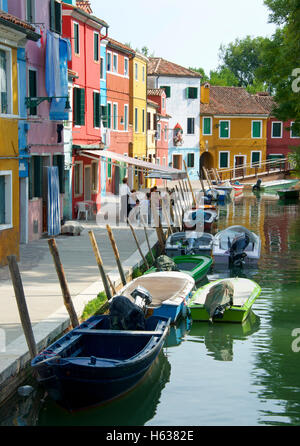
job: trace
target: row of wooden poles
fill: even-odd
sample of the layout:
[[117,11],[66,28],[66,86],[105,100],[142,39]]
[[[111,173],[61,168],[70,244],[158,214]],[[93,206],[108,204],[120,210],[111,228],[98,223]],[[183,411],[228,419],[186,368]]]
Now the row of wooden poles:
[[[166,232],[163,230],[161,219],[155,206],[151,208],[154,220],[157,224],[155,225],[160,252],[164,252],[165,244],[167,237],[171,234],[183,230],[183,215],[185,210],[196,204],[195,195],[187,172],[187,183],[183,180],[178,181],[179,186],[175,185],[174,203],[170,205],[169,214],[162,199],[162,212],[168,228]],[[14,290],[21,322],[31,358],[33,359],[37,354],[37,347],[35,341],[25,296],[24,290],[16,256],[12,255],[7,257],[9,268]],[[64,303],[70,318],[71,326],[74,328],[79,325],[79,320],[74,307],[66,277],[55,239],[51,237],[48,241],[49,247],[54,263],[61,289]],[[105,291],[108,300],[118,293],[109,275],[105,271],[104,265],[96,239],[93,231],[89,231],[89,236]],[[107,232],[109,237],[116,261],[120,276],[122,285],[125,286],[127,282],[116,241],[112,230],[110,226],[106,225]],[[141,257],[147,269],[151,268],[150,267],[145,255],[144,255],[132,224],[128,221],[129,226]],[[148,248],[153,262],[155,261],[148,235],[145,223],[143,227]],[[191,197],[188,190],[189,185]]]

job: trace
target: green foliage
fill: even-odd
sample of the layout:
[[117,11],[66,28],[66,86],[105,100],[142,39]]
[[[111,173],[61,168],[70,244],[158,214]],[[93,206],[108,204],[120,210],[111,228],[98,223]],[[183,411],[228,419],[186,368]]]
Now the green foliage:
[[294,147],[290,153],[288,155],[288,159],[291,164],[292,168],[296,174],[300,175],[300,146],[296,147]]
[[101,314],[102,312],[102,308],[107,302],[107,297],[105,293],[104,292],[100,292],[96,298],[87,303],[83,311],[81,318],[83,320],[85,320],[95,314]]
[[210,83],[211,85],[220,86],[238,86],[239,83],[238,80],[229,68],[225,67],[223,67],[215,71],[213,70],[210,71]]

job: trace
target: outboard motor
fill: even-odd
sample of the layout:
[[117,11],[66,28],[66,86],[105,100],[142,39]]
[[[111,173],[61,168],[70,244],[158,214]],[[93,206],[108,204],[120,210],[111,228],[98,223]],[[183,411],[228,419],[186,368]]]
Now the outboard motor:
[[260,191],[260,187],[262,180],[260,179],[258,179],[256,184],[252,187],[252,191]]
[[245,263],[244,260],[247,255],[244,251],[247,247],[249,245],[250,239],[248,235],[249,234],[244,233],[234,238],[229,249],[229,266],[241,266]]
[[135,304],[141,308],[146,314],[147,308],[152,302],[152,297],[148,290],[141,286],[137,286],[131,294],[131,295],[135,300]]

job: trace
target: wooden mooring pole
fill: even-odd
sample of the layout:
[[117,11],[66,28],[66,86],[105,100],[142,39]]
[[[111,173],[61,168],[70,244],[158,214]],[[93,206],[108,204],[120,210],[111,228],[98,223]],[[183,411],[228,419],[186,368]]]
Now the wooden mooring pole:
[[95,236],[93,231],[88,231],[89,235],[92,246],[96,260],[102,280],[107,298],[108,300],[111,299],[112,295],[110,289],[109,283],[105,272],[103,263],[98,246],[96,240]]
[[75,310],[73,304],[70,292],[68,286],[63,267],[60,258],[55,239],[51,238],[48,241],[49,248],[52,256],[60,284],[65,306],[67,310],[70,317],[72,327],[74,328],[79,325],[79,321]]
[[139,252],[146,267],[148,271],[149,267],[150,268],[147,260],[142,251],[139,243],[134,230],[133,226],[130,224],[128,218],[127,220],[128,224],[130,228],[135,241]]
[[9,269],[14,289],[16,299],[21,322],[26,340],[30,354],[32,360],[37,354],[37,349],[35,341],[31,323],[28,310],[25,296],[22,282],[18,266],[16,256],[12,255],[7,257]]
[[127,282],[126,281],[125,273],[124,272],[120,258],[119,252],[113,235],[112,230],[109,225],[106,225],[107,230],[109,237],[114,253],[116,261],[120,275],[123,286],[125,286]]
[[192,186],[188,172],[187,165],[185,161],[186,160],[183,160],[184,166],[186,171],[188,183],[192,194],[193,206],[196,206],[196,200]]

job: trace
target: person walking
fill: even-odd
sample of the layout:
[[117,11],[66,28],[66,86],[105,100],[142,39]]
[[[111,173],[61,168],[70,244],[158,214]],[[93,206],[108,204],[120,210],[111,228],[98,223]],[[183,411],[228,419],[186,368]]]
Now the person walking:
[[132,195],[129,187],[127,183],[129,179],[125,178],[124,178],[122,182],[122,184],[120,188],[121,204],[120,221],[122,222],[126,222],[130,211],[129,198]]

